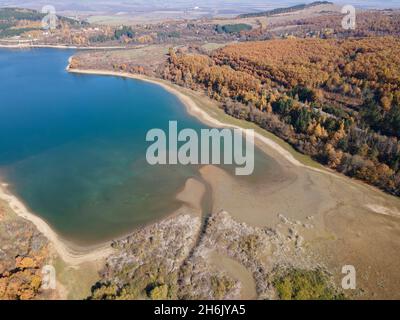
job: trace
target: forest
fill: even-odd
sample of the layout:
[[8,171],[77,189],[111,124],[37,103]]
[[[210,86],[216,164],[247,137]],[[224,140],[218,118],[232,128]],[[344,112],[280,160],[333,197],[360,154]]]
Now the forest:
[[346,175],[360,179],[400,197],[400,40],[393,37],[372,37],[360,39],[285,39],[266,41],[238,43],[219,49],[208,55],[170,50],[168,62],[161,71],[162,77],[183,86],[206,92],[210,97],[220,102],[226,113],[255,123],[285,140],[301,152]]
[[[19,36],[27,32],[37,30],[42,30],[40,22],[44,18],[46,14],[40,12],[35,10],[16,8],[0,8],[0,38],[5,38],[10,37]],[[78,21],[70,18],[58,16],[58,19],[65,25],[72,27],[78,27],[82,25],[87,25],[87,23],[82,21]]]

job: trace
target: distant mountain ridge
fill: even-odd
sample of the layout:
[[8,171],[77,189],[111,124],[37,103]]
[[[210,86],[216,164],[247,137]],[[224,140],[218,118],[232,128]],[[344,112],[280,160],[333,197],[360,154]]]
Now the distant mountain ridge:
[[237,17],[241,18],[258,17],[271,16],[279,14],[293,12],[310,8],[315,7],[321,5],[333,4],[332,2],[326,1],[318,1],[308,4],[302,4],[284,8],[278,8],[271,10],[262,12],[243,14],[242,14]]

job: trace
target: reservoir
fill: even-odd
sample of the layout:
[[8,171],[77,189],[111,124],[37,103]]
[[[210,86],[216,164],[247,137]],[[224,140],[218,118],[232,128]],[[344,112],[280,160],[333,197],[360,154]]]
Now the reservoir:
[[[146,134],[150,129],[157,128],[168,130],[169,121],[177,121],[179,129],[190,128],[197,130],[208,127],[188,114],[179,99],[157,85],[137,80],[104,76],[69,74],[65,69],[69,57],[75,53],[71,50],[40,49],[24,50],[0,50],[0,180],[8,184],[9,190],[24,202],[29,210],[41,217],[63,238],[81,245],[93,244],[120,236],[169,214],[182,205],[175,197],[189,177],[199,177],[198,167],[178,165],[150,166],[146,160]],[[266,176],[274,165],[275,161],[256,150],[255,177]]]

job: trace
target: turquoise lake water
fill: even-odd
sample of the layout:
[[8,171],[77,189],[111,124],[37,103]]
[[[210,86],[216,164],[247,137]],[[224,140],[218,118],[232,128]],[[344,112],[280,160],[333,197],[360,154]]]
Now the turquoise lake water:
[[[23,51],[0,50],[0,178],[10,184],[10,190],[22,200],[30,210],[43,218],[63,237],[78,244],[91,244],[121,235],[170,213],[181,205],[174,197],[188,178],[198,176],[197,166],[149,166],[144,157],[149,143],[145,141],[147,130],[154,128],[167,129],[169,120],[178,120],[178,128],[192,128],[198,130],[206,127],[193,117],[189,116],[177,98],[156,85],[139,81],[114,77],[70,74],[65,71],[67,60],[74,52],[68,50],[39,49]],[[259,154],[256,158],[256,170],[264,170],[272,160]]]

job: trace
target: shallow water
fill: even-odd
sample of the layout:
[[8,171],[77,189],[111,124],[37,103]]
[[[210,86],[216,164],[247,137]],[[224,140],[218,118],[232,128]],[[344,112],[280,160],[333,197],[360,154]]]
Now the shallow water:
[[[10,184],[10,189],[35,213],[42,217],[63,237],[78,244],[92,244],[119,236],[172,212],[181,205],[174,197],[188,178],[198,176],[198,168],[194,166],[149,166],[144,157],[149,143],[145,141],[147,130],[154,128],[167,129],[169,120],[178,120],[178,128],[191,128],[198,130],[207,127],[188,114],[178,99],[157,85],[135,80],[113,77],[69,74],[65,70],[68,58],[75,52],[68,50],[39,49],[23,51],[0,50],[0,178]],[[256,170],[254,176],[242,179],[252,181],[268,175],[277,163],[256,151]]]

